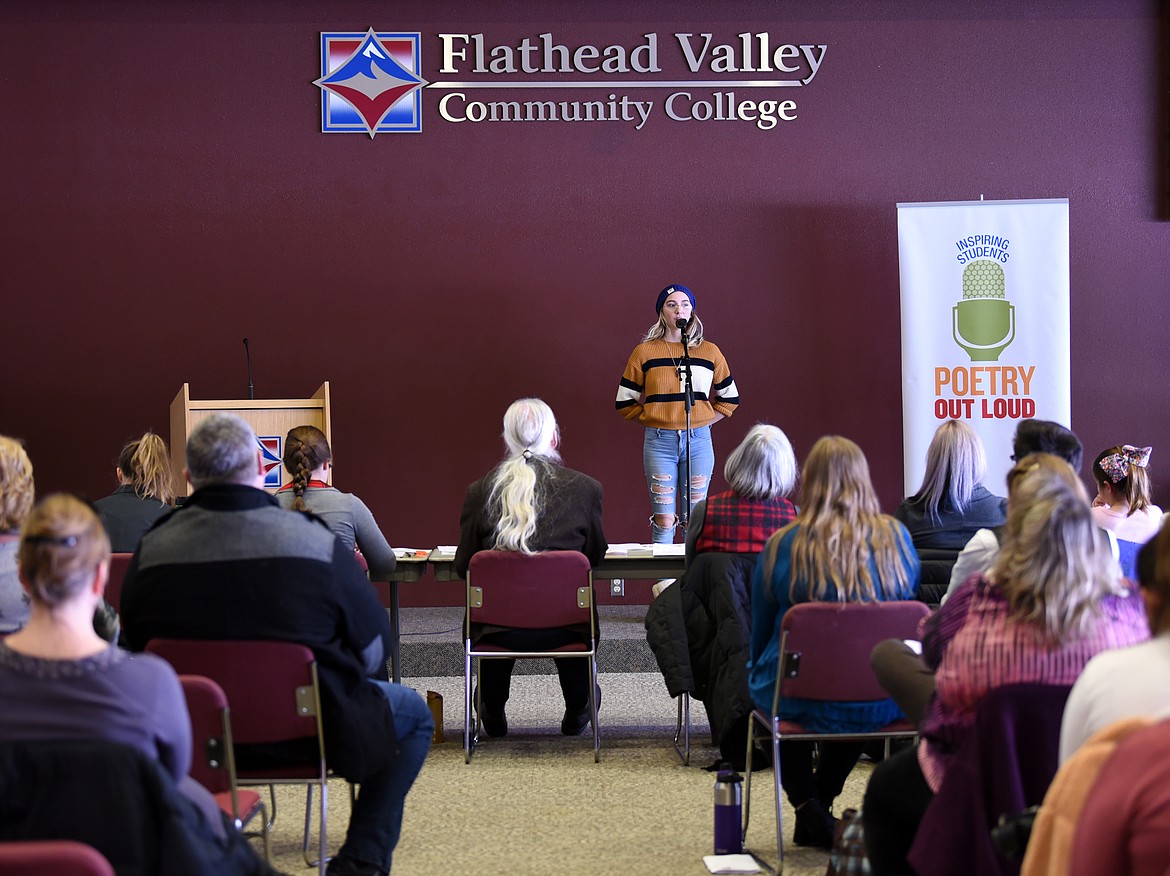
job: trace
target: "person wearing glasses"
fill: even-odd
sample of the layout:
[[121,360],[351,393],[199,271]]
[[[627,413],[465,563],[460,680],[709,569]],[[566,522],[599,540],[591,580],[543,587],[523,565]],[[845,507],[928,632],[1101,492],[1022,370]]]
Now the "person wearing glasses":
[[[1044,453],[1056,456],[1068,462],[1074,472],[1079,472],[1083,458],[1083,448],[1081,442],[1072,431],[1053,421],[1033,419],[1020,421],[1013,439],[1013,453],[1010,459],[1015,462],[1035,453]],[[986,528],[977,531],[959,554],[953,567],[948,587],[941,601],[946,602],[971,575],[984,572],[992,566],[999,549],[1000,540],[996,529]]]
[[[731,416],[739,402],[738,391],[726,360],[717,346],[704,338],[704,326],[695,312],[695,295],[688,287],[675,283],[661,290],[655,303],[656,320],[630,355],[619,384],[615,406],[625,419],[635,421],[644,427],[643,460],[651,507],[652,542],[673,543],[681,508],[688,514],[695,504],[705,499],[715,462],[709,427],[723,418]],[[693,404],[687,431],[686,393],[684,351],[689,358]],[[688,487],[685,500],[678,495],[683,486]],[[689,483],[687,479],[688,448],[690,461]]]

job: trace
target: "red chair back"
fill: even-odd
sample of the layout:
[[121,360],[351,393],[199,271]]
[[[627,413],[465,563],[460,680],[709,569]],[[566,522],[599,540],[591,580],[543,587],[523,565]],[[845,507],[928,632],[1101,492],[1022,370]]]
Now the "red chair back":
[[553,628],[593,623],[591,564],[582,553],[575,551],[549,551],[528,555],[517,552],[492,550],[475,553],[470,562],[467,577],[468,603],[468,622],[523,629]]
[[307,646],[289,642],[263,641],[153,639],[145,649],[167,660],[178,673],[205,676],[215,681],[222,689],[232,707],[232,730],[235,745],[262,744],[317,737],[319,706],[317,700],[316,665],[313,653]]
[[105,592],[105,599],[113,607],[115,611],[120,612],[120,601],[123,582],[133,554],[129,553],[116,552],[111,554],[109,576]]
[[37,840],[37,841],[0,842],[0,872],[7,876],[83,876],[115,876],[115,871],[106,858],[94,848],[83,843],[70,840]]
[[781,634],[784,639],[785,665],[781,696],[830,701],[871,701],[888,699],[889,695],[878,682],[870,666],[870,656],[875,645],[888,638],[917,639],[919,622],[931,612],[925,603],[914,600],[876,603],[840,603],[812,602],[796,604],[786,612],[782,621]]
[[207,677],[195,675],[180,675],[192,727],[192,756],[189,775],[214,794],[231,791],[231,778],[228,766],[228,753],[225,726],[225,717],[229,709],[227,696],[219,685]]

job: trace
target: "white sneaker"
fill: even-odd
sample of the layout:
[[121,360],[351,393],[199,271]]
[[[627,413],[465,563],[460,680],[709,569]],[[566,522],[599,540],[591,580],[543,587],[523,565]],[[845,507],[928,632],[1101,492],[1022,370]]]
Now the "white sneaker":
[[656,598],[668,587],[674,583],[677,579],[661,579],[651,587],[653,597]]

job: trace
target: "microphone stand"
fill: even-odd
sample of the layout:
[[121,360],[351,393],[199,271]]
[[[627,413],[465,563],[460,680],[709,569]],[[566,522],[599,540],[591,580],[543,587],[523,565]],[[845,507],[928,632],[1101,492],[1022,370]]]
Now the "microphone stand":
[[679,368],[684,380],[684,400],[686,439],[685,479],[686,483],[685,500],[682,504],[680,516],[684,537],[688,526],[692,485],[691,484],[691,454],[692,446],[691,423],[691,413],[694,401],[691,366],[688,348],[688,337],[687,333],[689,322],[679,319],[678,323],[681,333],[683,348],[683,353]]

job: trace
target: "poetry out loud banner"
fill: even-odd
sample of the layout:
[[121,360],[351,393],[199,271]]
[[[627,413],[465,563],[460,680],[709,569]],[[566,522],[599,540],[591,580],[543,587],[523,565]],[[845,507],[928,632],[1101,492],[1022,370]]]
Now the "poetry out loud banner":
[[983,439],[988,459],[987,487],[994,493],[1003,494],[1016,424],[1026,418],[1050,419],[1071,427],[1069,281],[1069,224],[1067,199],[1046,200],[954,202],[897,204],[901,301],[905,494],[910,495],[921,485],[927,448],[939,424],[951,418],[969,423]]

